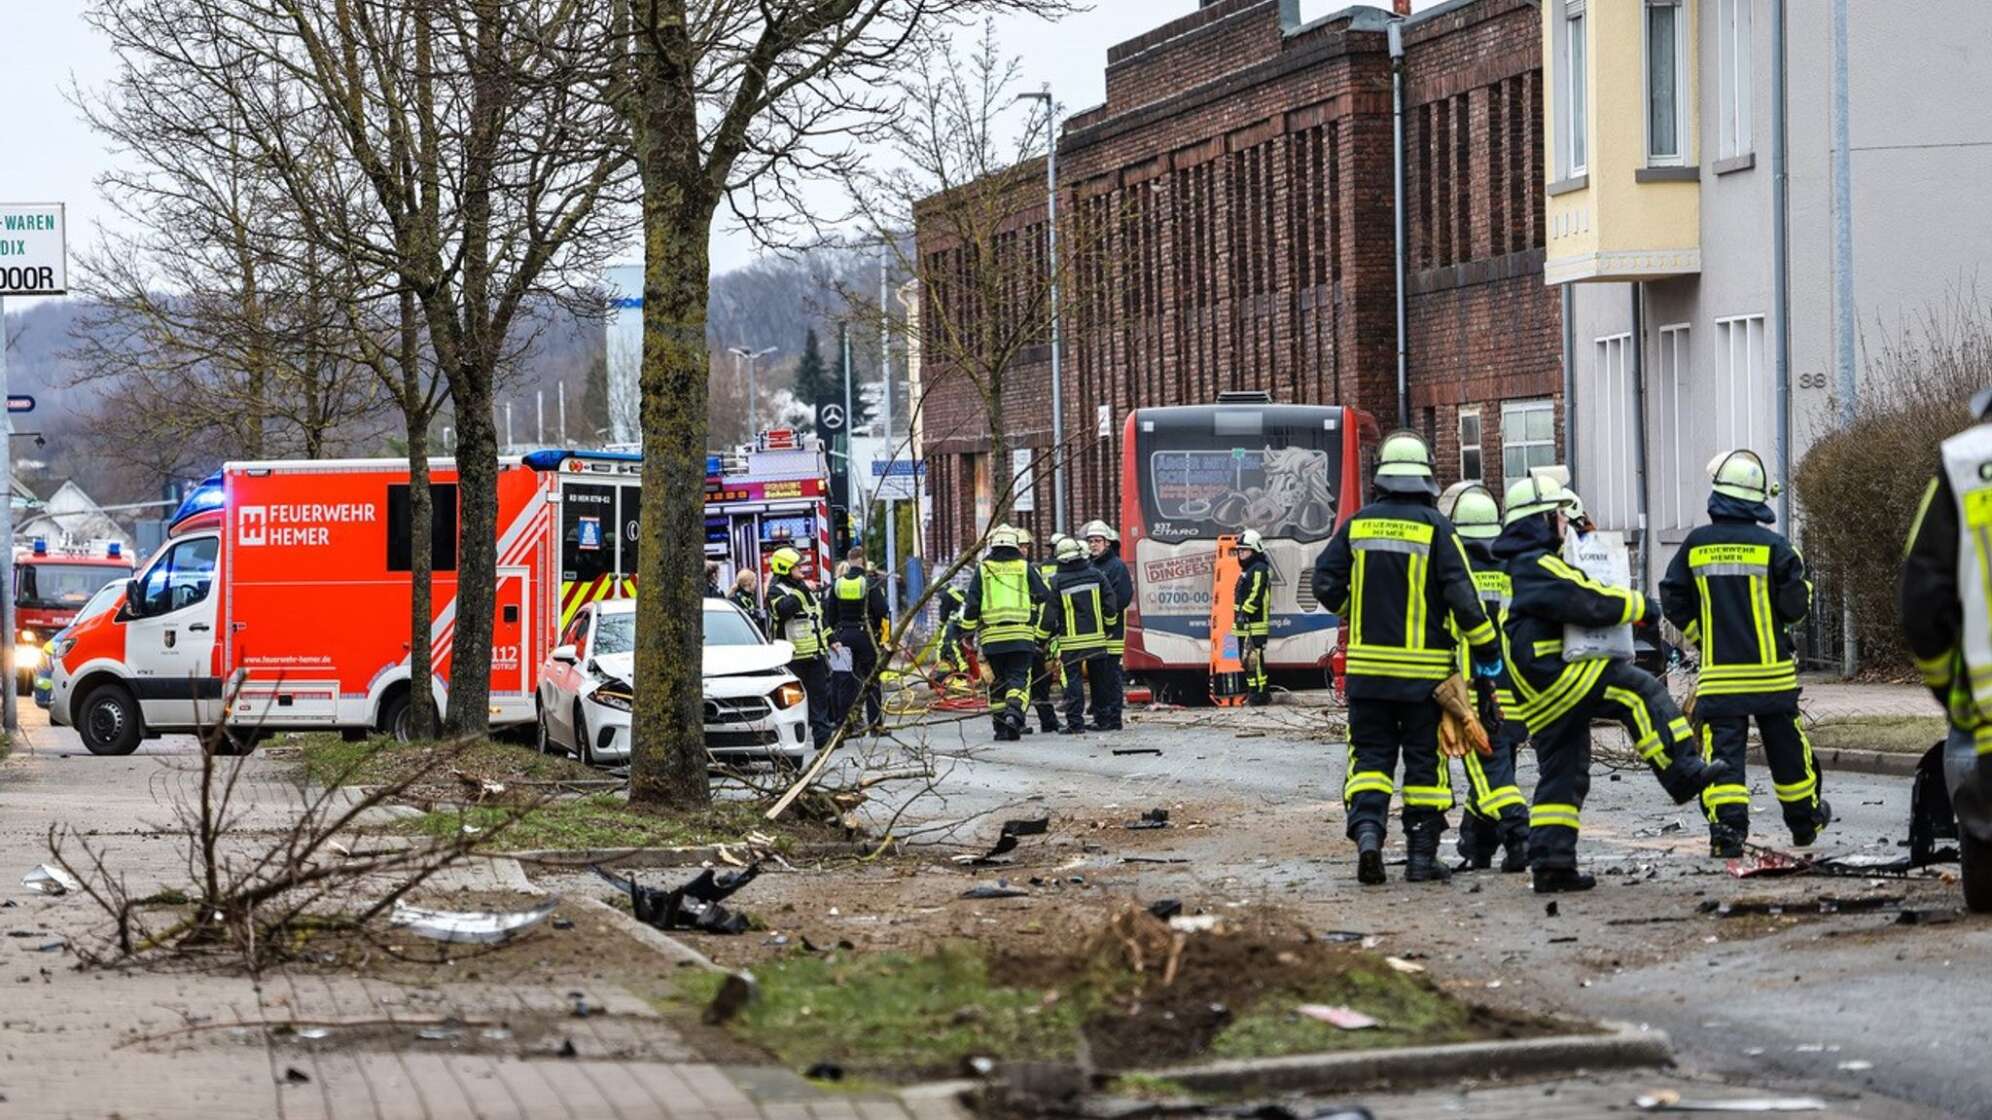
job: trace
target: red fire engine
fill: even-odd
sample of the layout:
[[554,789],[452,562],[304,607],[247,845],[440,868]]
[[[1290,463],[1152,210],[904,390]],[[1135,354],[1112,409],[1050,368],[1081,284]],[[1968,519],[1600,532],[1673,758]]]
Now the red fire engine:
[[108,582],[129,578],[133,567],[118,542],[112,541],[97,549],[68,547],[52,549],[45,539],[37,538],[28,547],[15,549],[14,601],[15,605],[17,689],[25,692],[32,682],[34,665],[40,660],[42,643],[72,622],[79,609]]
[[[128,753],[145,737],[227,724],[243,735],[286,729],[376,729],[404,735],[411,686],[407,626],[412,591],[408,472],[404,459],[230,463],[181,506],[168,541],[129,585],[123,603],[76,626],[54,649],[51,719],[77,728],[86,746],[96,753]],[[633,594],[638,552],[639,457],[630,454],[550,450],[501,460],[498,473],[497,568],[489,715],[495,725],[532,722],[537,671],[563,621],[584,601]],[[829,513],[821,479],[739,479],[721,475],[724,516],[749,519],[737,563],[758,563],[765,523],[805,530],[794,543],[827,567]],[[452,460],[432,463],[433,547],[432,696],[443,706],[452,659],[458,606],[457,471]],[[230,704],[222,682],[242,675]],[[715,494],[708,478],[709,527]]]

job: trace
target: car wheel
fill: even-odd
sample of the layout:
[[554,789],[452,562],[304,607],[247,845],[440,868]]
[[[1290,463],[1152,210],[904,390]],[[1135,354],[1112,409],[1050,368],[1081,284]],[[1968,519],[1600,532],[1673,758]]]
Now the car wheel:
[[107,756],[128,755],[136,749],[143,737],[142,717],[138,705],[129,690],[119,684],[104,684],[91,691],[82,704],[75,721],[76,730],[87,749],[93,754]]
[[379,730],[398,743],[409,743],[412,738],[412,706],[407,692],[395,696],[383,705],[379,718]]
[[1975,913],[1992,913],[1992,843],[1976,838],[1966,826],[1959,829],[1959,844],[1963,891],[1968,909]]
[[587,724],[584,709],[577,698],[573,715],[573,735],[576,747],[575,756],[582,762],[591,767],[597,765],[590,733]]

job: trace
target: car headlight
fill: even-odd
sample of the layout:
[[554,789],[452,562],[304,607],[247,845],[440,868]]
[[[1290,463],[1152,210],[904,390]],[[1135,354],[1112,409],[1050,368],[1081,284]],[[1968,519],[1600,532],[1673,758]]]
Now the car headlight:
[[633,692],[628,684],[619,680],[610,680],[602,684],[591,694],[590,699],[599,705],[623,712],[633,711]]
[[59,661],[76,646],[76,640],[72,637],[60,636],[49,644],[49,655],[52,661]]
[[800,703],[807,697],[803,687],[799,682],[790,681],[782,685],[770,694],[770,700],[777,709],[787,709]]
[[40,639],[35,630],[28,628],[22,628],[19,633],[19,641],[24,644],[31,645],[39,645]]

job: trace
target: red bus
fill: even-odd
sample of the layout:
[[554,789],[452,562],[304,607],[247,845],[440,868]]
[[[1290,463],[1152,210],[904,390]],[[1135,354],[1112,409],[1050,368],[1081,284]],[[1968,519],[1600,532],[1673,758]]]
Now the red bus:
[[1126,670],[1183,697],[1203,696],[1209,670],[1212,597],[1218,538],[1255,528],[1264,536],[1273,573],[1271,635],[1267,651],[1268,670],[1311,677],[1333,668],[1340,637],[1340,617],[1320,610],[1312,590],[1312,566],[1328,539],[1361,505],[1363,457],[1377,438],[1375,421],[1359,410],[1336,406],[1275,404],[1266,393],[1223,393],[1216,404],[1137,409],[1125,421],[1123,448],[1123,556],[1134,582],[1134,604],[1127,612]]

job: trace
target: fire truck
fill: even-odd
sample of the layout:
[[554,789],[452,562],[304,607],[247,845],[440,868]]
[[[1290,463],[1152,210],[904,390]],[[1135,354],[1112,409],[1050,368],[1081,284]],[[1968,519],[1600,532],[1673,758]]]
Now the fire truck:
[[15,603],[17,691],[25,692],[32,686],[34,667],[41,657],[42,644],[73,621],[79,609],[108,582],[130,578],[132,567],[119,542],[111,541],[97,547],[61,547],[52,549],[46,539],[36,538],[27,546],[14,549],[14,599]]
[[[145,737],[223,726],[233,747],[247,750],[262,733],[299,729],[381,731],[405,737],[412,682],[407,627],[412,593],[409,482],[405,459],[230,463],[196,490],[175,514],[167,541],[132,581],[118,607],[81,622],[55,645],[50,710],[53,723],[73,726],[96,754],[127,754]],[[632,453],[553,450],[500,459],[489,717],[495,726],[533,722],[537,673],[562,626],[586,602],[635,593],[640,458]],[[829,563],[829,512],[823,476],[805,477],[795,455],[761,461],[766,436],[753,448],[718,458],[719,473],[708,477],[708,556],[716,517],[723,518],[732,562],[761,564],[772,547],[794,543],[823,571]],[[431,694],[445,706],[458,612],[458,473],[453,460],[431,461],[433,596]],[[788,438],[764,452],[821,452]]]

